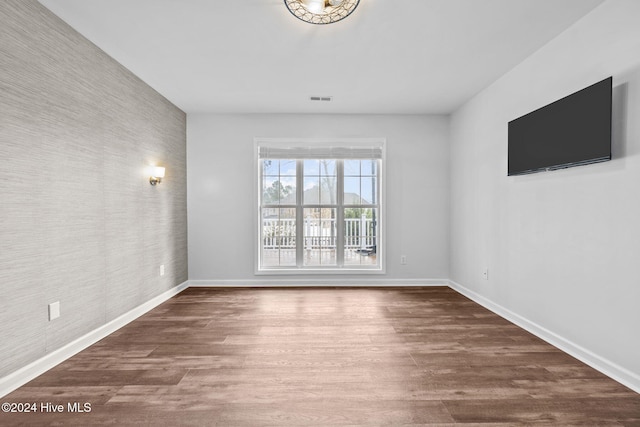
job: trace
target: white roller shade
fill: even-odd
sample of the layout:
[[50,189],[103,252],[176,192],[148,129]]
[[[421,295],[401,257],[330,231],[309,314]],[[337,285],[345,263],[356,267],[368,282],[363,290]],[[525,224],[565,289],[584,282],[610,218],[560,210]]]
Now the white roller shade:
[[373,142],[356,144],[345,142],[344,145],[335,143],[297,143],[293,142],[285,144],[281,143],[263,142],[258,142],[258,155],[259,159],[382,159],[383,155],[383,142]]

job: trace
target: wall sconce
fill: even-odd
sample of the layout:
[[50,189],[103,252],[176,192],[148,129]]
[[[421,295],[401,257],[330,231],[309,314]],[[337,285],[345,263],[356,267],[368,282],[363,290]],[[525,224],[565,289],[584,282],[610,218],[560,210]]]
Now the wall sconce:
[[159,183],[161,183],[162,179],[165,175],[165,167],[156,166],[152,166],[154,167],[151,167],[151,171],[150,184],[154,186]]

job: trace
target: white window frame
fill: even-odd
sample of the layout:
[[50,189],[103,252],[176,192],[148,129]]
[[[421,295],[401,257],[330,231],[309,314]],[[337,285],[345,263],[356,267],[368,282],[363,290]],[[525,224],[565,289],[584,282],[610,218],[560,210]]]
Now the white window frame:
[[[361,275],[380,274],[386,274],[386,181],[385,177],[386,159],[386,138],[339,138],[328,139],[306,138],[254,138],[254,192],[255,210],[254,233],[254,274],[259,275],[280,275],[357,274]],[[261,266],[262,223],[261,212],[261,197],[262,191],[261,172],[262,162],[259,156],[259,149],[262,145],[276,148],[301,147],[311,149],[315,147],[378,147],[382,152],[380,164],[378,171],[379,179],[378,199],[379,211],[378,228],[379,238],[377,242],[376,253],[379,262],[376,267],[352,265],[336,266],[314,266],[302,267],[298,266],[266,267]]]

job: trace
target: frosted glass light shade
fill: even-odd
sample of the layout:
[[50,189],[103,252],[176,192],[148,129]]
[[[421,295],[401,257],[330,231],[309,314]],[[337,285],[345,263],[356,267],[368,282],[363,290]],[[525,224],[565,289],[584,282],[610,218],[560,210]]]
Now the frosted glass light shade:
[[149,179],[151,185],[154,186],[162,182],[162,178],[164,178],[165,174],[165,168],[160,166],[152,166],[151,169],[151,175]]
[[152,176],[158,178],[164,178],[165,174],[165,167],[158,166],[154,166],[152,169]]

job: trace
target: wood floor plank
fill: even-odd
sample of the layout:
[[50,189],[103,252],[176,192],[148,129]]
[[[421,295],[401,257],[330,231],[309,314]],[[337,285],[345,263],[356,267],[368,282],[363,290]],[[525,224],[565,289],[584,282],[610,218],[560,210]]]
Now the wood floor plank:
[[187,372],[187,369],[119,369],[115,366],[109,366],[108,369],[101,369],[81,370],[70,368],[63,370],[58,370],[50,371],[27,383],[27,387],[52,387],[56,386],[67,387],[85,387],[99,384],[103,386],[113,385],[142,384],[152,384],[173,385],[178,384]]
[[558,426],[638,425],[638,396],[629,396],[622,398],[605,398],[601,399],[587,398],[523,399],[510,399],[507,406],[498,400],[456,401],[444,401],[445,405],[457,423],[463,423],[474,422],[478,423],[509,422],[515,424],[544,424]]
[[[57,425],[178,426],[369,426],[373,425],[436,426],[593,425],[640,426],[640,395],[632,391],[446,287],[419,288],[296,288],[240,289],[190,288],[0,400],[4,402],[64,405],[64,412],[0,413],[0,425],[51,426]],[[70,413],[67,404],[90,403],[91,412]]]

